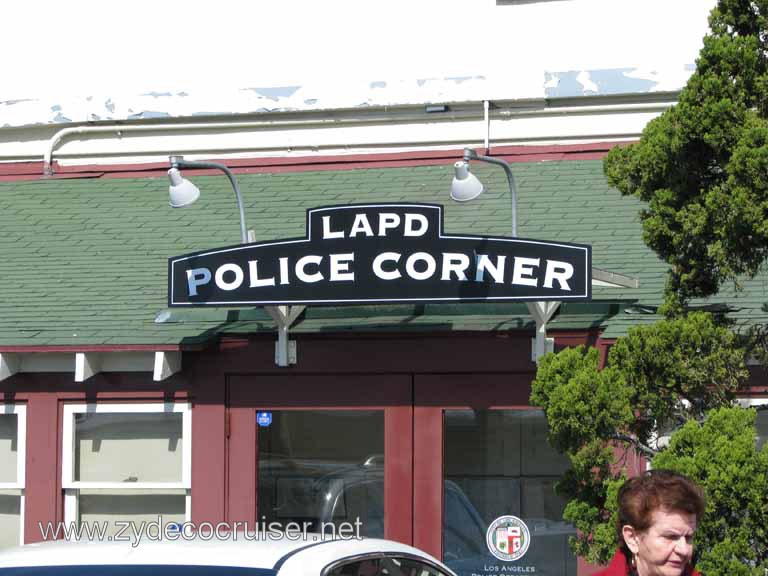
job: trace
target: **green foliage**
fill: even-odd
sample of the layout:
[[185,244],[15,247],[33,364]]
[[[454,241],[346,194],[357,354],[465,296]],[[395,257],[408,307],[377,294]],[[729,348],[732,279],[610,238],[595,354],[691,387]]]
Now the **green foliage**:
[[572,447],[588,445],[595,438],[604,437],[617,429],[623,429],[633,420],[633,414],[629,407],[627,388],[614,369],[598,370],[599,359],[596,348],[585,352],[582,346],[564,350],[556,356],[547,355],[540,363],[531,398],[533,404],[548,407],[547,415],[550,423],[550,439],[554,447],[560,450],[567,450]]
[[571,466],[557,485],[557,492],[568,500],[563,517],[577,528],[579,535],[571,540],[574,551],[592,562],[605,563],[613,554],[617,545],[615,529],[616,508],[615,495],[624,478],[615,448],[619,446],[653,453],[651,441],[655,430],[689,420],[694,423],[710,409],[729,405],[736,391],[745,381],[747,374],[743,361],[744,353],[732,332],[715,324],[710,314],[694,313],[687,317],[664,320],[654,325],[631,328],[626,338],[620,338],[609,353],[606,366],[600,371],[598,351],[594,349],[570,348],[542,357],[532,386],[531,403],[543,409],[548,420],[550,444],[570,458]]
[[[768,366],[768,325],[755,325],[750,328],[746,338],[749,345],[749,353],[753,356],[764,366]],[[763,304],[762,308],[764,312],[768,312],[768,304]]]
[[[672,437],[668,446],[654,457],[653,467],[676,469],[696,479],[708,493],[708,508],[696,536],[700,570],[708,576],[729,574],[763,576],[768,572],[768,446],[758,453],[755,447],[754,412],[730,407],[734,394],[746,380],[745,353],[736,336],[702,313],[684,315],[689,299],[714,295],[725,282],[756,274],[768,257],[768,0],[720,0],[710,16],[711,33],[707,35],[694,72],[680,96],[679,103],[647,125],[638,144],[611,150],[603,166],[609,182],[624,195],[633,195],[648,204],[641,214],[644,242],[670,265],[663,310],[669,319],[651,326],[632,329],[612,347],[604,369],[599,371],[597,351],[578,348],[543,357],[533,384],[531,402],[544,408],[550,428],[550,443],[569,457],[572,465],[556,488],[568,501],[563,516],[579,529],[572,548],[592,562],[606,563],[616,548],[616,493],[623,480],[617,447],[655,454],[655,434],[682,426]],[[768,358],[768,330],[758,326],[746,338],[755,357]]]
[[737,408],[723,408],[709,413],[703,425],[691,420],[674,435],[667,449],[654,458],[653,467],[675,470],[691,477],[704,488],[708,500],[705,516],[696,534],[696,546],[700,556],[698,567],[702,573],[711,576],[739,574],[754,576],[763,576],[768,568],[768,443],[758,452],[755,442],[755,411]]
[[741,275],[754,275],[768,256],[768,0],[720,0],[710,16],[711,33],[705,37],[696,70],[682,91],[678,104],[649,123],[638,143],[611,151],[605,160],[604,169],[610,183],[624,195],[634,195],[649,204],[641,214],[645,242],[671,266],[667,286],[666,311],[670,314],[679,313],[690,298],[715,294],[722,284]]
[[609,352],[608,366],[620,371],[631,392],[630,403],[637,417],[630,432],[646,445],[656,425],[664,428],[691,418],[702,418],[705,410],[730,404],[735,392],[748,375],[744,363],[744,350],[740,348],[736,335],[725,328],[715,324],[709,314],[699,312],[680,318],[660,322],[652,326],[631,329],[627,338],[619,339]]

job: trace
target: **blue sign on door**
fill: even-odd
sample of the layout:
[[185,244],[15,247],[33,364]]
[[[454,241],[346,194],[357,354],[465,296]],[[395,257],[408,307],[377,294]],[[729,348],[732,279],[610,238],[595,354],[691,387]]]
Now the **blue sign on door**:
[[272,421],[272,412],[257,412],[256,417],[257,424],[261,427],[267,427],[271,425]]

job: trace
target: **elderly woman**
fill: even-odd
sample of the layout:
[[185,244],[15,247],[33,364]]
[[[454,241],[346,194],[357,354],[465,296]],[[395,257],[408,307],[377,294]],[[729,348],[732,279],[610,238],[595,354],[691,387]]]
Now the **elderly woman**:
[[594,576],[699,576],[692,566],[693,547],[692,542],[694,533],[704,511],[705,503],[701,489],[687,477],[667,470],[655,470],[629,480],[621,488],[618,495],[619,512],[617,529],[621,546],[608,567]]

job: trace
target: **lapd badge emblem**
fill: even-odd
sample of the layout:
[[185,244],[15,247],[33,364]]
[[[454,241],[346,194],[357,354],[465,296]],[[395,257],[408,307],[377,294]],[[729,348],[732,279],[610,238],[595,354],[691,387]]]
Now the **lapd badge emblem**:
[[530,532],[526,524],[516,516],[506,515],[493,520],[487,531],[486,538],[489,551],[497,558],[504,561],[516,561],[523,557],[528,550],[531,539]]

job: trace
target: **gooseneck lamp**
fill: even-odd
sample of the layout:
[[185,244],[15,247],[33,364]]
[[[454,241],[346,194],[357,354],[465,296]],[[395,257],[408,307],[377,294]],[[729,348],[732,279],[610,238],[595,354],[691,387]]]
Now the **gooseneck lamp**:
[[235,194],[239,212],[240,221],[241,243],[248,244],[248,237],[245,219],[245,213],[240,190],[234,175],[228,167],[220,163],[187,161],[181,156],[170,156],[169,160],[171,167],[168,171],[168,176],[170,181],[169,192],[169,203],[171,207],[176,208],[186,207],[196,201],[200,195],[200,191],[193,183],[182,177],[180,170],[185,168],[194,169],[216,169],[225,173],[229,180]]
[[465,147],[464,151],[463,160],[454,163],[455,174],[451,186],[451,199],[460,202],[470,201],[480,195],[484,190],[484,186],[475,175],[470,172],[469,160],[477,160],[501,166],[505,171],[507,178],[510,192],[512,207],[512,237],[517,237],[517,193],[515,180],[510,166],[506,161],[488,156],[479,155],[473,150]]

